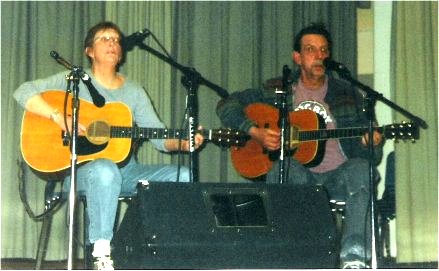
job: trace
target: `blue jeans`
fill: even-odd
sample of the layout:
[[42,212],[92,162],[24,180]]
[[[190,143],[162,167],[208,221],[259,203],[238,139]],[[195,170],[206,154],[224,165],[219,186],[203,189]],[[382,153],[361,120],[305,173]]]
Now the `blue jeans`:
[[[369,168],[369,160],[358,158],[348,160],[337,168],[331,171],[324,173],[314,173],[293,159],[287,159],[287,165],[288,176],[287,183],[296,184],[304,184],[321,185],[325,187],[328,192],[330,199],[344,200],[346,204],[345,206],[341,246],[340,258],[342,262],[348,255],[363,258],[370,259],[371,251],[370,245],[371,241],[370,214],[368,211],[370,197]],[[272,183],[278,182],[279,167],[279,163],[274,163],[272,170],[267,175],[267,182]],[[375,176],[379,177],[377,170],[375,168]]]
[[[118,203],[118,199],[121,194],[126,195],[135,195],[137,183],[141,180],[146,180],[150,182],[173,182],[177,181],[178,167],[175,165],[143,165],[132,159],[124,166],[120,168],[113,162],[107,159],[98,159],[78,167],[76,176],[76,190],[78,194],[85,195],[86,199],[89,222],[88,229],[90,244],[100,239],[111,240],[113,236],[113,230]],[[189,169],[186,167],[180,167],[179,182],[189,182]],[[70,186],[70,177],[67,177],[64,182],[64,191],[68,193]]]

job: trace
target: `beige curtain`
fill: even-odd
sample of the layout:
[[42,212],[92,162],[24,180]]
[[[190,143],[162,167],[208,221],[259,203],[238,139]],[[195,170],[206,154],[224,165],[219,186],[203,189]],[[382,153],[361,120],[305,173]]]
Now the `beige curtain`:
[[[291,59],[293,35],[310,22],[325,22],[334,37],[334,57],[349,66],[353,72],[356,66],[356,2],[268,1],[244,1],[202,2],[179,1],[175,3],[173,49],[178,61],[196,69],[207,79],[226,89],[230,93],[248,88],[259,88],[267,79],[281,76],[283,66],[288,65],[291,69],[295,68]],[[200,182],[239,182],[243,180],[236,172],[231,164],[229,151],[210,144],[200,154]],[[221,124],[214,111],[220,98],[214,91],[202,85],[198,91],[200,123],[209,128],[218,128]],[[185,92],[180,83],[181,72],[174,79],[174,87],[180,92]],[[183,108],[182,104],[176,103],[175,108]]]
[[[49,56],[50,51],[55,50],[63,57],[76,65],[86,66],[86,59],[82,54],[83,39],[88,28],[104,18],[102,2],[21,2],[1,2],[1,9],[1,88],[1,147],[1,252],[1,258],[35,258],[37,248],[38,236],[41,224],[33,221],[26,213],[20,199],[18,189],[18,172],[17,159],[21,158],[19,146],[21,118],[23,110],[15,101],[12,96],[13,91],[23,82],[48,76],[64,69]],[[55,217],[48,249],[49,253],[47,259],[65,259],[68,239],[65,216],[65,211],[60,210]],[[37,214],[43,211],[45,183],[30,172],[27,176],[27,199],[32,210]]]
[[[438,69],[437,25],[438,19],[437,14],[438,10],[437,1],[432,2],[395,2],[393,8],[393,34],[392,41],[393,77],[393,91],[396,103],[426,121],[429,127],[420,131],[420,138],[415,144],[407,143],[395,144],[396,164],[396,210],[397,262],[426,262],[438,260],[438,138],[437,132],[438,114],[437,102],[438,98]],[[403,115],[396,114],[397,120],[408,120]]]
[[[177,91],[171,88],[171,73],[172,69],[170,65],[147,52],[136,47],[132,51],[127,54],[127,59],[126,64],[122,67],[121,72],[140,83],[145,88],[151,99],[160,118],[168,127],[177,128],[172,125],[171,120],[173,113],[172,102],[176,99],[184,99],[184,96],[178,95]],[[146,28],[151,31],[168,53],[171,49],[172,27],[172,2],[140,2],[136,1],[128,2],[111,1],[106,4],[106,16],[107,20],[116,22],[127,35]],[[145,163],[171,163],[171,155],[157,152],[150,144],[144,144],[139,152],[139,160]],[[150,35],[144,42],[149,46],[165,55],[157,43]]]
[[[127,35],[147,27],[152,32],[177,62],[196,69],[208,80],[231,92],[250,87],[258,87],[268,78],[280,76],[283,64],[291,65],[292,35],[309,22],[320,21],[328,23],[336,41],[342,36],[354,44],[356,35],[356,10],[354,2],[270,2],[254,1],[234,2],[132,1],[121,2],[117,1],[99,2],[90,1],[66,2],[23,2],[1,2],[2,37],[1,44],[2,63],[1,134],[2,148],[1,193],[1,258],[35,258],[41,224],[29,218],[18,196],[17,159],[21,158],[19,140],[22,110],[12,97],[12,93],[22,82],[47,76],[64,69],[48,56],[53,49],[76,65],[88,66],[82,51],[83,41],[87,28],[104,19],[115,21]],[[171,128],[179,128],[184,114],[186,89],[180,83],[182,73],[150,54],[137,48],[128,54],[128,59],[121,71],[142,84],[148,92],[162,120]],[[212,144],[208,144],[200,155],[200,182],[232,182],[240,180],[229,161],[229,152]],[[66,207],[55,213],[46,260],[67,259],[68,232],[66,225]],[[199,102],[199,122],[206,128],[219,128],[220,124],[214,110],[220,98],[215,92],[201,84],[198,92]],[[28,172],[27,195],[31,210],[40,214],[43,208],[45,182]],[[162,163],[176,162],[177,156],[159,153],[146,144],[141,148],[139,160],[146,163]],[[338,60],[356,67],[356,47],[347,48],[339,41],[334,49]],[[150,35],[144,42],[159,51],[159,47]],[[78,233],[82,230],[81,212],[78,216]]]

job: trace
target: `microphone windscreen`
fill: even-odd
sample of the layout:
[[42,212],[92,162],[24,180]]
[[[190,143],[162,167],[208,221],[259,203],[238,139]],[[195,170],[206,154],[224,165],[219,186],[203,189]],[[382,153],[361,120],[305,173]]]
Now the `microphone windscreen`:
[[336,62],[328,58],[327,58],[323,60],[323,65],[324,65],[326,69],[332,70],[336,69],[338,65],[337,66]]

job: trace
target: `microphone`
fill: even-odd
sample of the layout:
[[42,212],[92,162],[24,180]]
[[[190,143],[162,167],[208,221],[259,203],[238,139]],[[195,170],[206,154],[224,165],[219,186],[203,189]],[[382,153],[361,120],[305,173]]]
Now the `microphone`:
[[144,42],[142,41],[152,33],[147,29],[145,27],[145,29],[138,31],[130,35],[123,38],[122,42],[122,46],[125,51],[130,51],[137,45],[142,42]]
[[50,51],[50,56],[54,58],[56,61],[70,70],[78,69],[81,79],[88,89],[93,101],[94,105],[98,107],[103,107],[105,104],[105,99],[96,89],[91,82],[91,79],[89,75],[83,71],[81,67],[76,67],[72,65],[67,61],[60,56],[59,55],[56,51]]
[[94,105],[98,107],[103,107],[105,104],[105,98],[99,93],[91,82],[91,79],[89,75],[84,72],[84,74],[81,78],[83,82],[87,87],[92,98]]
[[73,66],[67,61],[60,56],[59,55],[56,51],[51,51],[50,54],[51,57],[53,58],[59,63],[65,67],[70,70],[73,70]]
[[335,61],[328,58],[327,58],[323,60],[323,64],[327,70],[333,70],[337,72],[338,73],[349,74],[349,70],[341,63]]

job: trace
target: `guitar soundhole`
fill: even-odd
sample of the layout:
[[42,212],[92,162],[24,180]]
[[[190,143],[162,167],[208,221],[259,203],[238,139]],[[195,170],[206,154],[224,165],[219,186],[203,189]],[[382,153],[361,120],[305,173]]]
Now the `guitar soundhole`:
[[110,138],[110,125],[103,121],[97,121],[93,122],[87,127],[86,136],[89,141],[94,144],[99,145],[103,144],[108,142]]

